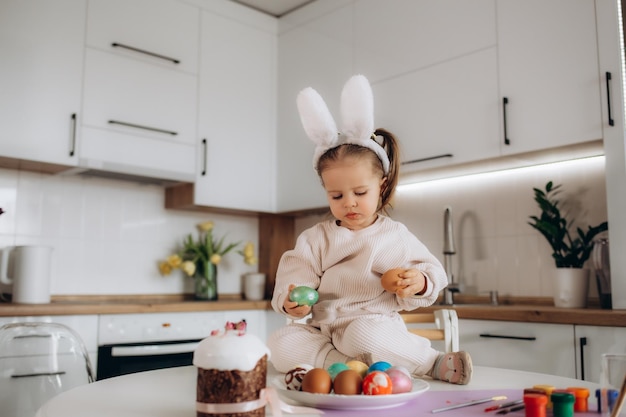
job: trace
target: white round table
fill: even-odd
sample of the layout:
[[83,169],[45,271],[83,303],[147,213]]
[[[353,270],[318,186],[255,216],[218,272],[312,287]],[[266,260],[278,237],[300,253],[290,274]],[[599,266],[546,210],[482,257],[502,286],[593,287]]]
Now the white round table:
[[[197,369],[192,366],[181,367],[142,372],[108,379],[79,387],[58,395],[42,406],[35,417],[193,417],[197,414],[195,410]],[[429,391],[446,392],[437,395],[447,395],[450,399],[448,403],[465,398],[477,399],[489,394],[514,389],[519,390],[519,398],[523,389],[539,384],[552,385],[558,388],[575,387],[584,387],[590,389],[590,415],[595,414],[595,390],[600,386],[589,382],[568,378],[544,374],[478,366],[475,366],[472,380],[470,384],[463,386],[428,380],[430,387]],[[369,415],[352,411],[323,410],[325,416],[338,416]],[[470,408],[455,410],[460,413],[448,412],[435,414],[442,417],[450,417],[456,415],[471,415]],[[479,406],[471,406],[485,417],[495,416],[484,412],[485,405]],[[399,407],[382,411],[381,417],[394,410],[392,415],[405,415],[398,412]],[[520,414],[510,412],[509,417],[524,415],[523,410]],[[266,415],[271,416],[271,410],[267,406]],[[269,371],[268,380],[276,375]],[[301,416],[315,416],[315,414],[297,414]]]

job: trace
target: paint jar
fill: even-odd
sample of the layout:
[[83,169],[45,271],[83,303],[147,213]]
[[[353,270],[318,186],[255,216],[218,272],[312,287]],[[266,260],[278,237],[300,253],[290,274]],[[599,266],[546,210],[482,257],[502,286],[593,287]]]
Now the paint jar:
[[577,387],[567,387],[566,391],[570,392],[574,395],[575,399],[574,406],[574,412],[588,412],[588,405],[589,391],[587,388]]
[[531,388],[536,389],[543,390],[545,393],[548,399],[547,407],[548,409],[552,408],[551,394],[555,389],[555,387],[551,385],[535,385]]
[[548,398],[545,394],[541,393],[525,393],[523,397],[524,404],[525,408],[525,413],[526,417],[546,417],[546,406],[548,402]]
[[575,398],[573,394],[564,390],[554,390],[551,395],[551,401],[553,405],[553,417],[572,417],[574,413],[574,406]]
[[[612,411],[614,404],[617,399],[619,394],[617,390],[613,389],[603,389],[606,391],[606,395],[604,397],[605,400],[608,401],[608,409],[607,413]],[[602,406],[603,398],[602,393],[602,389],[596,389],[595,395],[597,400],[597,413],[603,413]]]

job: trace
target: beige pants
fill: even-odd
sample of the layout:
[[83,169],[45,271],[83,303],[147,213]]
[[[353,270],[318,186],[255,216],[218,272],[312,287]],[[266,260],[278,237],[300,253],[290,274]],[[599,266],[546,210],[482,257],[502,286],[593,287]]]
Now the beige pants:
[[293,323],[279,329],[269,337],[268,343],[271,353],[271,361],[276,369],[281,372],[286,372],[300,364],[306,364],[325,369],[334,362],[344,362],[355,358],[359,355],[370,353],[373,361],[387,361],[393,365],[404,366],[415,376],[422,376],[430,370],[440,352],[432,348],[429,340],[408,332],[405,324],[399,315],[386,316],[378,314],[371,314],[361,316],[337,319],[330,324],[323,324],[318,328],[307,324]]

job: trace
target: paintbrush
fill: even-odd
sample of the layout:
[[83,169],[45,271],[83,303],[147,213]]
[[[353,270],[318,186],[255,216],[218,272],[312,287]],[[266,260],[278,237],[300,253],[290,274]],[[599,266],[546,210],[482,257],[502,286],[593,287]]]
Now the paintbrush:
[[466,407],[479,404],[485,403],[491,401],[495,401],[504,400],[508,398],[505,396],[495,396],[493,397],[485,398],[471,401],[464,403],[454,405],[436,409],[432,409],[431,413],[437,413],[450,410]]
[[618,398],[617,399],[612,410],[611,417],[615,417],[619,416],[626,394],[626,374],[625,376],[621,386]]

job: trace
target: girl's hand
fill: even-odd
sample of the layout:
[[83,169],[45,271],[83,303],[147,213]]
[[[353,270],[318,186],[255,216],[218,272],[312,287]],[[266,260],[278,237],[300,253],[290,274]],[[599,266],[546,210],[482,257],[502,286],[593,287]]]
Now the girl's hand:
[[[294,301],[290,301],[289,296],[284,299],[283,308],[286,313],[291,316],[302,318],[309,314],[311,311],[311,307],[306,305],[298,305],[298,303]],[[297,285],[290,284],[288,289],[290,293]]]
[[397,287],[395,293],[401,298],[411,297],[417,294],[423,294],[426,289],[427,282],[425,276],[418,270],[414,268],[408,269],[398,273],[400,280],[397,281]]

